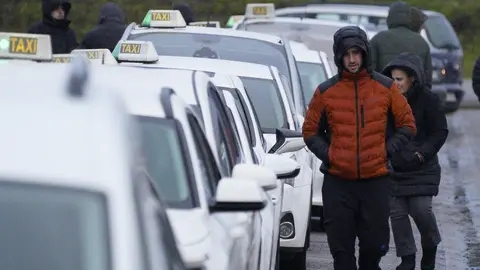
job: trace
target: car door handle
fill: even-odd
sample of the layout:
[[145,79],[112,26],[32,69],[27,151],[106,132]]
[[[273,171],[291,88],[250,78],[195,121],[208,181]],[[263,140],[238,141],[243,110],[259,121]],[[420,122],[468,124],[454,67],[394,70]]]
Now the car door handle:
[[276,197],[272,197],[272,202],[275,206],[278,202],[278,201]]

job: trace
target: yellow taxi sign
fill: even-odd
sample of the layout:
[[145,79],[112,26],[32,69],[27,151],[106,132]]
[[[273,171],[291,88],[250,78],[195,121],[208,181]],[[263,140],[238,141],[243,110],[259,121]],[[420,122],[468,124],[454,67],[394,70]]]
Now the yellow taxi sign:
[[271,18],[275,17],[275,7],[273,3],[251,3],[246,5],[245,18],[249,19],[258,18]]
[[20,33],[16,33],[0,32],[0,59],[20,59],[24,60],[47,61],[51,61],[52,55],[51,39],[49,35],[32,34]]
[[189,23],[189,26],[208,27],[215,28],[220,28],[220,22],[218,21],[199,21],[197,22],[193,22]]
[[117,45],[113,52],[113,57],[119,62],[130,62],[149,63],[158,61],[158,55],[156,49],[151,41],[141,41],[125,40],[121,40]]
[[142,27],[159,28],[181,28],[186,27],[186,23],[180,11],[176,10],[149,10],[147,14],[144,18],[141,25]]
[[74,57],[76,57],[75,55],[69,54],[53,54],[52,59],[52,63],[70,63]]
[[104,64],[116,64],[117,62],[110,51],[111,50],[105,49],[76,49],[71,52],[71,54],[75,55],[79,55],[84,57],[93,63]]

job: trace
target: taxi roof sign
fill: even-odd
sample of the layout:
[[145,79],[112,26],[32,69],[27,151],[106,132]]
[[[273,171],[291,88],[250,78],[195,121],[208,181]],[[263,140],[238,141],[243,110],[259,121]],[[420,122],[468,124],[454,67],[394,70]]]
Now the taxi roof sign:
[[208,27],[215,28],[220,28],[220,22],[218,21],[199,21],[197,22],[193,22],[189,23],[189,26]]
[[226,27],[230,28],[233,27],[234,24],[242,20],[245,16],[243,15],[231,15],[226,24]]
[[18,59],[23,60],[46,61],[51,61],[52,57],[52,53],[51,40],[49,35],[35,34],[20,33],[16,33],[0,32],[0,59]]
[[181,28],[186,27],[186,23],[182,15],[179,10],[149,10],[141,24],[142,27],[159,28]]
[[118,62],[129,62],[150,63],[158,61],[158,55],[156,49],[151,41],[139,41],[127,40],[123,40],[118,43],[113,52],[113,56],[115,57]]
[[247,4],[245,12],[245,18],[248,19],[267,18],[271,18],[275,17],[275,7],[273,3],[249,3],[251,4]]
[[89,61],[93,63],[104,64],[117,64],[117,62],[115,58],[110,51],[111,50],[105,49],[76,49],[71,52],[71,54],[75,55],[79,55],[84,57],[88,59]]
[[55,63],[69,63],[71,62],[73,58],[77,57],[76,55],[68,54],[53,54],[51,63],[52,62]]

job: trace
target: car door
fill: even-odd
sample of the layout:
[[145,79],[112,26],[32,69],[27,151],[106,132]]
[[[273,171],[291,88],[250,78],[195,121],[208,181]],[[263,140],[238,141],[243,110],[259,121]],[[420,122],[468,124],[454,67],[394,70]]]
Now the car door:
[[[218,248],[218,253],[215,260],[209,260],[207,263],[211,269],[221,269],[222,265],[229,269],[246,269],[245,266],[248,259],[247,255],[249,236],[243,234],[237,237],[232,232],[245,214],[243,213],[219,213],[210,215],[209,223],[211,227],[213,245]],[[193,135],[199,159],[199,163],[201,168],[202,174],[201,180],[203,181],[204,191],[208,201],[213,201],[216,189],[222,176],[208,142],[198,121],[194,115],[189,113],[187,116],[188,122]],[[227,219],[228,223],[224,221]]]

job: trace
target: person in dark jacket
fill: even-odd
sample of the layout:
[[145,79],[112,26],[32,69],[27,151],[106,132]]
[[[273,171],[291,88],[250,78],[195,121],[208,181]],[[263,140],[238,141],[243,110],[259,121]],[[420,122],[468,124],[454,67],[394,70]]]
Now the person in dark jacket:
[[426,79],[426,83],[431,89],[432,83],[432,62],[429,44],[425,40],[419,33],[421,27],[428,18],[420,9],[413,7],[402,1],[391,3],[387,19],[388,30],[382,31],[377,34],[371,39],[373,68],[379,72],[391,61],[397,56],[404,52],[413,52],[420,56],[424,64]]
[[43,16],[42,20],[34,24],[28,29],[28,33],[39,34],[46,34],[50,35],[52,44],[52,52],[55,54],[69,53],[78,46],[75,33],[69,26],[71,22],[67,18],[72,6],[69,1],[61,0],[42,0],[42,10]]
[[186,3],[176,3],[178,4],[174,4],[172,9],[175,10],[179,10],[183,17],[187,25],[188,25],[192,22],[196,22],[195,21],[194,13],[190,6]]
[[[334,43],[333,47],[335,64],[338,68],[338,74],[318,86],[308,106],[303,127],[303,137],[307,147],[323,162],[320,169],[324,174],[324,182],[322,187],[325,228],[335,270],[353,270],[358,268],[355,256],[355,243],[358,235],[360,248],[358,262],[360,270],[378,270],[381,259],[388,251],[390,232],[389,226],[391,181],[388,168],[387,157],[405,144],[416,132],[414,118],[406,98],[401,94],[391,79],[372,70],[370,55],[370,47],[366,33],[358,26],[349,26],[339,29],[334,35]],[[391,133],[385,127],[394,126]]]
[[122,36],[126,28],[125,21],[125,17],[124,13],[120,7],[116,4],[112,2],[107,2],[101,7],[99,16],[98,25],[96,26],[88,32],[86,34],[79,46],[79,49],[103,49],[105,48],[113,51],[118,42]]
[[478,57],[475,63],[472,73],[472,87],[474,92],[477,96],[480,103],[480,57]]
[[432,197],[438,194],[441,175],[441,169],[438,159],[437,154],[446,141],[448,134],[448,130],[446,117],[441,108],[440,100],[426,85],[426,81],[422,59],[414,53],[402,53],[386,66],[382,73],[394,79],[400,91],[406,96],[415,118],[417,130],[415,138],[404,146],[401,150],[392,155],[391,164],[393,168],[393,188],[391,206],[391,223],[396,247],[397,255],[402,258],[402,263],[395,269],[400,270],[414,270],[416,247],[410,222],[409,215],[413,218],[421,234],[423,254],[421,262],[421,270],[427,270],[434,269],[437,247],[441,239],[435,216],[432,210]]

